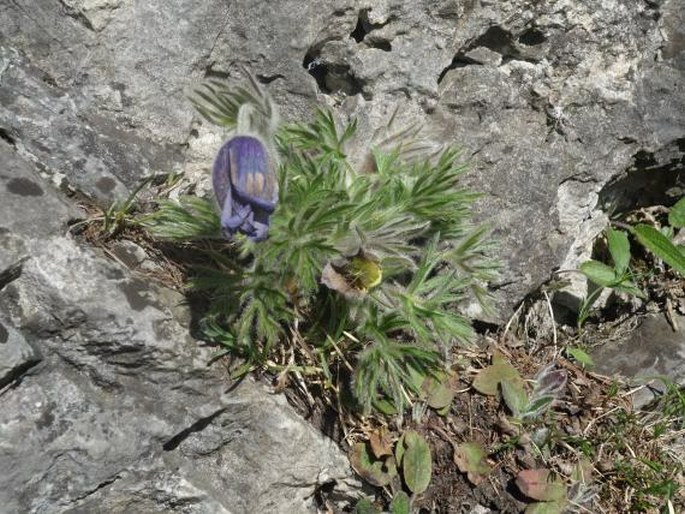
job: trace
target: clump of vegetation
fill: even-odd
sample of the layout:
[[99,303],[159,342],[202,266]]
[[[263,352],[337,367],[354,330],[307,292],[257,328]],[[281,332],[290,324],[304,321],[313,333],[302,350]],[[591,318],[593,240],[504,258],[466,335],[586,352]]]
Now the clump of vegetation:
[[213,168],[214,199],[192,196],[158,201],[154,212],[140,216],[135,196],[90,219],[91,240],[104,243],[128,231],[149,244],[148,232],[178,248],[192,265],[190,288],[205,298],[207,307],[200,325],[206,338],[221,346],[216,358],[230,357],[234,377],[259,369],[271,372],[278,390],[298,388],[313,410],[325,403],[339,414],[352,465],[361,477],[379,489],[375,498],[359,498],[354,513],[449,512],[475,500],[497,511],[537,513],[602,512],[673,512],[684,501],[685,471],[678,445],[685,425],[685,395],[680,387],[669,383],[657,409],[647,413],[632,410],[626,385],[592,373],[593,358],[580,347],[592,327],[583,328],[604,288],[649,299],[645,281],[664,261],[667,273],[683,273],[683,249],[676,235],[685,225],[685,200],[677,203],[662,226],[627,220],[606,231],[606,255],[584,264],[579,271],[597,286],[584,302],[575,332],[569,327],[549,335],[537,331],[532,352],[529,339],[531,311],[515,315],[498,334],[481,336],[478,349],[470,344],[476,338],[469,319],[460,313],[467,300],[488,308],[486,285],[497,269],[484,228],[470,224],[470,207],[477,195],[459,186],[465,168],[456,149],[435,147],[418,126],[395,131],[393,120],[365,146],[359,143],[355,121],[341,125],[328,111],[318,111],[311,122],[280,126],[274,105],[253,80],[238,88],[211,80],[193,92],[192,101],[203,118],[228,129],[227,142],[221,147]]
[[[412,376],[430,377],[439,374],[453,345],[469,343],[474,335],[469,319],[458,311],[465,301],[478,301],[487,306],[486,284],[497,268],[489,255],[485,229],[470,224],[470,206],[478,196],[459,185],[465,168],[454,148],[434,149],[416,126],[393,132],[392,123],[365,151],[363,159],[349,159],[357,124],[339,125],[328,111],[319,111],[311,122],[274,128],[272,104],[256,83],[234,90],[212,81],[198,88],[192,97],[200,114],[230,130],[226,163],[215,162],[214,185],[220,208],[213,201],[193,196],[164,202],[144,223],[155,236],[185,243],[230,238],[227,244],[196,245],[206,256],[206,264],[196,270],[191,287],[208,295],[210,305],[203,322],[206,335],[225,348],[225,353],[244,361],[237,374],[261,367],[323,385],[339,393],[350,386],[355,405],[368,414],[374,407],[400,413],[420,395],[420,384]],[[252,230],[257,224],[254,199],[266,198],[261,189],[243,193],[240,184],[268,183],[273,172],[277,184],[272,213],[261,217],[259,236]],[[254,137],[258,151],[246,157],[235,140]],[[226,182],[231,181],[233,189],[226,193]]]
[[578,315],[578,326],[582,326],[590,315],[596,302],[605,288],[644,299],[646,295],[636,284],[645,273],[635,273],[630,266],[635,251],[629,239],[629,233],[638,245],[649,252],[650,259],[658,261],[648,269],[655,269],[663,262],[678,276],[685,278],[685,245],[676,241],[677,233],[685,228],[685,197],[683,197],[668,211],[667,222],[658,227],[643,222],[632,224],[616,222],[617,226],[626,229],[622,230],[609,227],[606,232],[606,244],[612,261],[611,265],[592,259],[585,262],[580,266],[580,272],[584,274],[593,286],[592,290],[582,302]]

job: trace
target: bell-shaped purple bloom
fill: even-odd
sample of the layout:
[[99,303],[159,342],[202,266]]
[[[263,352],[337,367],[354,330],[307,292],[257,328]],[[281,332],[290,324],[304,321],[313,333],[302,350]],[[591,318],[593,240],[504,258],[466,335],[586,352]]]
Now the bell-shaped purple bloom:
[[222,234],[228,239],[237,232],[243,233],[253,241],[263,241],[268,237],[269,218],[275,209],[278,198],[278,186],[275,174],[270,162],[266,147],[258,138],[250,136],[236,136],[227,141],[220,149],[213,166],[213,187],[221,213]]

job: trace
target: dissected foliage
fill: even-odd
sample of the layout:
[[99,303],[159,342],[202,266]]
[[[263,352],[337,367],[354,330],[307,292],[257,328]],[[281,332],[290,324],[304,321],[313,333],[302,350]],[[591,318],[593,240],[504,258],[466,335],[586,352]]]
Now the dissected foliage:
[[[434,375],[444,367],[444,357],[454,344],[469,342],[474,334],[468,319],[459,313],[459,306],[468,300],[487,305],[486,284],[497,266],[487,255],[486,231],[469,223],[470,206],[477,196],[458,185],[465,168],[457,151],[448,147],[436,154],[433,146],[423,145],[419,129],[385,131],[379,144],[354,151],[366,152],[370,169],[356,170],[348,157],[356,131],[354,120],[341,130],[330,112],[318,111],[313,121],[282,127],[274,136],[278,159],[279,200],[271,218],[268,239],[257,243],[239,234],[219,251],[198,246],[198,250],[207,252],[207,264],[196,271],[192,286],[208,294],[210,306],[203,323],[212,339],[224,346],[227,352],[247,360],[241,371],[277,362],[284,353],[292,356],[290,367],[319,371],[330,383],[334,370],[351,363],[353,371],[349,385],[359,408],[367,412],[380,402],[389,402],[400,413],[419,392],[410,374]],[[184,243],[220,238],[220,224],[214,201],[186,196],[177,201],[161,201],[158,211],[144,221],[156,236]],[[234,90],[215,81],[199,87],[191,97],[204,118],[232,129],[240,125],[242,105],[256,104],[249,109],[251,127],[269,127],[272,107],[255,84]]]

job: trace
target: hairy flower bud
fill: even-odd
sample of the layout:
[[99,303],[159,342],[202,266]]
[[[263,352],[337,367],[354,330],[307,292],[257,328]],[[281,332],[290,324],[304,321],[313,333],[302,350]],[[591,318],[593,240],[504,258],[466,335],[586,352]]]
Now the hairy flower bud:
[[215,194],[221,213],[222,234],[229,239],[238,231],[254,241],[262,241],[268,237],[269,218],[275,209],[278,198],[278,185],[266,146],[257,137],[241,135],[229,139],[220,149],[213,165],[213,185]]

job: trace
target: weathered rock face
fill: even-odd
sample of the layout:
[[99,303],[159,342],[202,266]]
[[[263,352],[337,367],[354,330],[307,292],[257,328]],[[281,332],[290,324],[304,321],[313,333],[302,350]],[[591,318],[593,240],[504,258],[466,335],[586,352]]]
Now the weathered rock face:
[[[478,218],[492,222],[505,267],[496,289],[503,319],[523,296],[549,277],[555,268],[575,267],[605,223],[602,203],[624,207],[649,201],[669,202],[667,192],[682,195],[685,145],[685,16],[679,0],[510,2],[459,0],[299,1],[133,0],[15,0],[0,5],[0,130],[2,161],[0,176],[0,385],[1,468],[12,470],[0,479],[0,501],[13,511],[303,512],[315,483],[349,476],[334,448],[300,428],[279,399],[264,395],[250,382],[228,395],[219,371],[204,367],[208,354],[187,338],[182,315],[171,313],[172,300],[63,236],[65,220],[79,215],[39,174],[60,186],[79,190],[104,203],[126,196],[145,175],[183,171],[191,182],[203,178],[224,135],[196,118],[183,94],[184,87],[207,76],[233,76],[244,63],[276,98],[285,120],[302,119],[316,103],[327,103],[342,116],[359,116],[361,131],[371,133],[399,106],[401,119],[425,122],[441,140],[462,146],[473,167],[467,182],[487,194],[478,206]],[[256,449],[249,441],[278,439],[270,449]]]
[[0,465],[5,471],[0,481],[0,504],[4,512],[195,512],[199,513],[306,512],[314,509],[312,496],[319,485],[335,481],[341,491],[352,478],[346,459],[332,441],[324,439],[286,404],[284,397],[272,395],[249,379],[230,392],[222,367],[206,366],[214,350],[200,346],[188,336],[189,317],[180,295],[134,278],[127,270],[65,236],[66,220],[76,214],[74,209],[60,200],[52,185],[43,179],[4,142],[0,142],[3,169],[0,179],[0,244],[3,268],[0,277]]
[[666,387],[665,379],[678,384],[685,384],[685,336],[682,331],[685,321],[685,316],[674,315],[670,322],[664,315],[649,315],[642,319],[637,327],[625,337],[611,345],[601,346],[594,351],[593,358],[597,365],[597,372],[609,375],[619,374],[634,379],[636,384],[644,385],[645,387],[636,391],[633,397],[633,403],[638,407],[643,407],[659,397]]
[[285,119],[303,118],[316,102],[327,102],[342,114],[360,116],[363,131],[382,125],[396,106],[407,120],[423,120],[444,140],[462,146],[474,167],[468,182],[488,194],[479,206],[479,218],[492,222],[506,264],[497,291],[504,318],[512,306],[559,267],[573,267],[588,253],[588,243],[605,225],[605,217],[597,208],[599,202],[622,206],[623,191],[648,177],[658,201],[681,180],[685,129],[685,91],[682,12],[676,0],[653,2],[536,2],[406,1],[232,2],[181,0],[138,3],[108,0],[47,2],[19,0],[1,8],[3,34],[0,126],[21,151],[49,173],[65,178],[71,185],[104,200],[121,195],[145,174],[183,170],[192,180],[204,175],[222,136],[216,128],[199,124],[183,94],[184,88],[205,76],[231,76],[240,62],[254,72],[277,99]]

